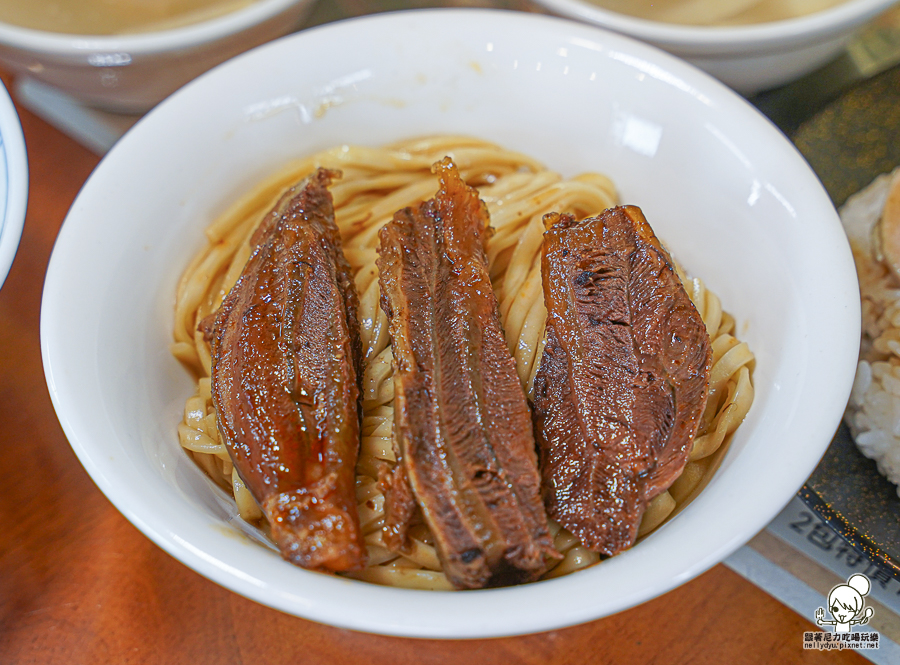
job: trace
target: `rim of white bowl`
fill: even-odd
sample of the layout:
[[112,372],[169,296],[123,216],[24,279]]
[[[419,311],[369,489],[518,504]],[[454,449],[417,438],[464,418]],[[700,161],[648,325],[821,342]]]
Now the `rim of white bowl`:
[[[779,487],[791,487],[790,493],[762,492],[753,505],[757,508],[740,520],[726,520],[702,538],[711,546],[700,554],[663,550],[672,539],[663,533],[598,568],[530,585],[452,593],[389,588],[297,569],[251,570],[241,566],[258,555],[233,547],[234,535],[207,533],[205,542],[225,546],[225,550],[208,551],[190,540],[204,522],[184,511],[184,503],[153,493],[151,486],[129,484],[129,479],[120,477],[116,461],[95,452],[89,416],[65,405],[77,389],[65,356],[65,341],[68,337],[65,262],[79,259],[79,232],[91,218],[66,219],[56,243],[46,277],[41,316],[41,348],[48,388],[58,417],[73,450],[93,480],[118,510],[152,541],[192,570],[236,593],[286,613],[344,628],[396,636],[451,639],[499,637],[558,629],[613,614],[656,597],[692,579],[731,554],[771,520],[812,472],[839,422],[854,375],[859,335],[858,316],[843,317],[823,333],[828,342],[810,340],[821,353],[825,345],[831,358],[840,349],[847,361],[825,380],[814,364],[803,371],[817,375],[803,385],[846,385],[813,406],[805,404],[804,413],[826,414],[799,431],[797,422],[784,423],[789,433],[812,442],[802,453],[789,448],[777,469]],[[385,13],[332,23],[283,38],[238,57],[191,82],[144,117],[106,156],[77,197],[73,209],[102,186],[103,174],[117,170],[120,154],[133,142],[149,142],[155,127],[173,122],[181,98],[204,93],[211,82],[288,43],[314,38],[353,44],[353,34],[376,34],[386,22],[392,30],[425,32],[424,25],[436,34],[452,33],[455,27],[495,25],[504,30],[519,29],[526,35],[537,30],[549,39],[564,35],[604,43],[655,61],[677,76],[716,92],[717,101],[753,125],[763,124],[777,154],[800,168],[809,168],[799,153],[775,127],[737,94],[694,67],[651,46],[598,27],[536,14],[473,9],[436,9]],[[815,240],[844,238],[836,212],[811,170],[807,189],[815,192],[817,215],[831,222]],[[567,600],[582,593],[598,571],[618,584],[619,595],[573,604]],[[831,274],[856,279],[848,246],[841,256],[835,248]],[[634,585],[617,572],[624,566],[646,570],[653,582]],[[859,307],[858,295],[841,292],[840,312]],[[678,518],[696,527],[697,516],[686,510]],[[140,502],[152,493],[151,511]],[[383,615],[367,610],[374,606],[386,610]],[[526,604],[534,595],[544,602]]]
[[587,0],[535,0],[540,4],[563,15],[581,20],[663,46],[683,48],[686,52],[692,49],[705,49],[716,47],[729,53],[773,46],[785,49],[794,44],[815,42],[844,31],[849,26],[855,27],[876,16],[895,4],[898,0],[851,0],[827,9],[808,15],[780,21],[742,26],[693,26],[658,22],[625,15],[593,5]]
[[19,246],[26,214],[28,194],[28,164],[24,137],[19,117],[13,102],[5,87],[0,82],[0,157],[5,161],[6,171],[6,200],[0,203],[4,206],[0,213],[0,287],[4,283]]
[[217,40],[263,22],[293,5],[308,5],[312,0],[257,0],[251,4],[211,19],[165,30],[114,35],[84,35],[48,32],[21,27],[0,22],[0,44],[24,50],[62,55],[74,55],[98,51],[123,51],[132,54],[153,53],[180,49]]

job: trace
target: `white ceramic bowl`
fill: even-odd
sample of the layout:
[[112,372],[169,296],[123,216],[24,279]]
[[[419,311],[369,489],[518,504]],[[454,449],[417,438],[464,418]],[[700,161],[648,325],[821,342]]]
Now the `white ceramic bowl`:
[[581,20],[637,38],[660,47],[702,68],[743,94],[747,95],[788,83],[826,63],[837,55],[858,28],[893,5],[898,0],[850,0],[825,11],[793,19],[754,25],[726,27],[687,26],[645,20],[602,9],[588,0],[535,0],[560,15]]
[[[227,63],[185,87],[148,114],[107,155],[78,195],[59,235],[48,271],[42,311],[42,351],[51,395],[64,430],[85,468],[118,509],[153,541],[197,572],[258,602],[317,621],[368,631],[408,636],[487,637],[553,629],[613,613],[663,593],[716,564],[764,527],[806,480],[835,432],[853,380],[859,339],[859,299],[853,260],[835,211],[808,165],[778,131],[742,99],[712,78],[652,47],[576,22],[522,13],[452,10],[387,14],[320,27],[277,41]],[[625,201],[640,205],[680,261],[707,281],[738,319],[739,330],[756,354],[756,400],[713,481],[687,509],[630,551],[575,575],[514,588],[452,593],[398,590],[300,570],[240,533],[233,504],[215,491],[180,449],[175,430],[193,382],[168,352],[176,282],[192,255],[203,245],[203,228],[254,184],[293,158],[347,142],[372,145],[437,132],[474,134],[533,155],[567,175],[598,169],[614,177]]]
[[3,284],[13,261],[20,241],[26,214],[28,191],[28,165],[24,138],[17,111],[5,87],[0,82],[0,287]]
[[84,103],[107,110],[134,113],[146,111],[185,83],[218,64],[244,51],[296,29],[312,0],[258,0],[236,11],[201,22],[154,32],[101,36],[63,34],[22,28],[0,22],[0,62],[11,71],[60,89]]

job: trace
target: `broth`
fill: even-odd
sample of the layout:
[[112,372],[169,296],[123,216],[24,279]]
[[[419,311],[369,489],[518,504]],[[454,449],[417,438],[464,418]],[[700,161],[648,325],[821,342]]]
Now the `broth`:
[[256,0],[0,0],[0,21],[21,27],[58,33],[100,35],[156,31],[199,22],[222,15],[251,4]]
[[814,13],[841,4],[847,0],[590,0],[595,4],[612,11],[640,18],[670,23],[694,25],[740,25],[778,21]]

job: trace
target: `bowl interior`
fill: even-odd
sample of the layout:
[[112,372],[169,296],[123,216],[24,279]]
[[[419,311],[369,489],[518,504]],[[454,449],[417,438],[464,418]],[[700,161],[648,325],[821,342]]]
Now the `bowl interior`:
[[311,0],[257,0],[227,12],[211,16],[207,19],[151,30],[117,34],[86,35],[46,31],[0,22],[0,45],[32,52],[74,57],[95,51],[108,52],[110,56],[130,57],[200,46],[252,28],[272,17],[286,11],[292,6],[305,7]]
[[711,55],[716,48],[721,54],[764,48],[786,49],[840,33],[849,31],[895,4],[894,0],[848,0],[827,9],[789,19],[755,24],[727,26],[702,26],[668,23],[635,17],[604,9],[588,0],[535,0],[540,4],[560,14],[592,23],[663,46],[684,49],[706,48]]
[[[486,637],[552,629],[616,612],[668,590],[721,560],[765,525],[796,492],[828,445],[846,401],[855,368],[859,304],[852,258],[831,203],[804,161],[782,135],[740,98],[706,75],[650,47],[591,27],[527,14],[458,10],[398,13],[355,20],[310,30],[257,49],[203,76],[160,105],[116,145],[90,178],[67,217],[50,262],[42,313],[42,347],[49,388],[63,427],[82,463],[113,503],[151,539],[187,565],[238,593],[287,612],[341,626],[388,634],[441,637]],[[265,176],[295,157],[343,143],[376,144],[434,132],[476,135],[533,155],[568,176],[588,169],[606,172],[618,184],[623,202],[637,204],[679,261],[716,291],[756,355],[756,401],[713,481],[688,508],[632,550],[576,575],[520,587],[461,593],[407,591],[374,586],[296,569],[248,536],[229,501],[215,491],[180,449],[175,432],[192,381],[168,352],[175,284],[213,218]]]

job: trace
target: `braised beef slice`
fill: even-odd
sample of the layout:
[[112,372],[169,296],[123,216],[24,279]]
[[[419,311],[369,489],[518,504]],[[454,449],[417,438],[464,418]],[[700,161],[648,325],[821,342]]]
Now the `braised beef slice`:
[[413,499],[420,505],[424,519],[433,532],[445,573],[457,588],[473,588],[511,584],[535,579],[545,567],[545,556],[555,556],[540,495],[540,480],[528,406],[501,328],[497,303],[489,279],[484,243],[489,232],[488,214],[476,191],[466,186],[448,158],[437,166],[441,187],[435,198],[416,207],[402,210],[380,231],[379,265],[383,308],[388,315],[396,369],[394,434],[399,462],[388,485],[386,540],[393,547],[404,550]]
[[306,183],[289,191],[262,223],[252,239],[253,251],[243,272],[218,311],[212,331],[212,386],[219,430],[237,470],[270,522],[272,535],[286,560],[307,568],[328,571],[359,569],[365,564],[365,549],[360,529],[355,496],[355,469],[360,439],[362,357],[357,316],[357,296],[350,268],[343,256],[328,184],[341,173],[320,168]]
[[534,428],[540,449],[544,499],[549,515],[593,550],[611,556],[633,545],[644,510],[651,499],[667,489],[682,472],[706,403],[711,354],[706,327],[682,285],[669,258],[638,208],[626,205],[578,222],[568,215],[548,215],[542,251],[543,291],[548,312],[545,348],[534,383]]

